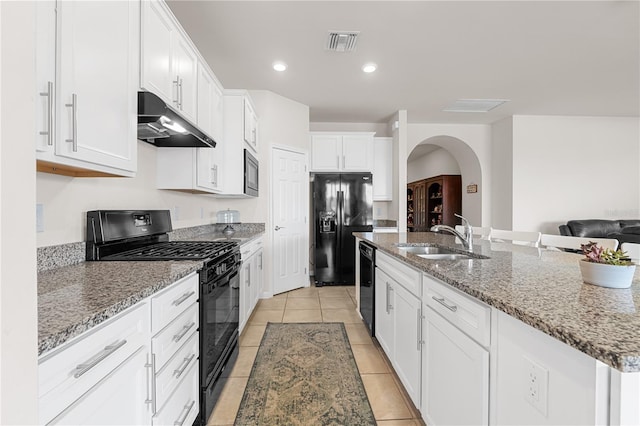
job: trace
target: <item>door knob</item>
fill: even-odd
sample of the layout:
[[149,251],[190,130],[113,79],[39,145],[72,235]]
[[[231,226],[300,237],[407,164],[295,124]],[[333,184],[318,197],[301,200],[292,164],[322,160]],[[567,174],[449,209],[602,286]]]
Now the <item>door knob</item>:
[[277,231],[281,229],[285,229],[283,228],[285,227],[275,226],[275,230]]

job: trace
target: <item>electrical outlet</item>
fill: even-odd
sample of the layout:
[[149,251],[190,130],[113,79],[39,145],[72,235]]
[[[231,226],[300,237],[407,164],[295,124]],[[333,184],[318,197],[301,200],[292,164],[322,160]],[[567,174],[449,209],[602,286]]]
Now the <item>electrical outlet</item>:
[[204,217],[204,207],[201,207],[200,210],[200,218],[203,219]]
[[523,370],[525,398],[529,404],[530,404],[546,417],[548,409],[548,370],[524,356]]
[[174,206],[173,211],[173,215],[172,220],[174,221],[178,221],[180,216],[180,207],[178,206]]
[[36,205],[36,232],[39,233],[44,232],[44,205],[39,203],[37,204]]

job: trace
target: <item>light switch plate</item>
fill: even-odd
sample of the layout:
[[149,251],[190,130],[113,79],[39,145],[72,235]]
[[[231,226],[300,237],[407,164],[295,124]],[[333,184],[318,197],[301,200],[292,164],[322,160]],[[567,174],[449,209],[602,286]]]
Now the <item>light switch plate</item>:
[[44,232],[44,205],[40,203],[39,203],[37,204],[36,205],[36,233],[40,233]]

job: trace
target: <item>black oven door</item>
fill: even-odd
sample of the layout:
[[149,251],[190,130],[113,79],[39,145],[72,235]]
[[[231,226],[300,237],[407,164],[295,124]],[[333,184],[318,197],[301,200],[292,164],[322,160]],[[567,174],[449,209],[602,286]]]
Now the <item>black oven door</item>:
[[218,282],[203,285],[202,297],[200,301],[201,307],[201,317],[200,330],[202,342],[201,354],[202,372],[201,383],[207,387],[219,374],[225,361],[223,356],[228,345],[237,338],[239,323],[239,277],[237,269]]
[[238,353],[239,301],[239,266],[234,266],[228,274],[216,281],[208,283],[201,283],[200,306],[200,384],[201,390],[199,419],[195,422],[204,426],[212,412],[237,357]]
[[244,194],[257,197],[259,193],[259,186],[258,175],[259,167],[257,159],[250,154],[247,149],[244,149],[244,161],[245,165],[244,174]]

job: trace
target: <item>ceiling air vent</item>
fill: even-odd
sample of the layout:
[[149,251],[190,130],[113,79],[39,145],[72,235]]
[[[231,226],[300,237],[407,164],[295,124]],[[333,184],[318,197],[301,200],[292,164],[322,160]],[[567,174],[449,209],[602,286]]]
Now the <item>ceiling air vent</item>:
[[359,32],[357,31],[343,31],[339,32],[335,31],[330,31],[328,37],[326,49],[330,51],[345,52],[354,51],[356,47],[357,39]]
[[442,110],[445,112],[487,112],[509,101],[505,99],[460,99],[455,102]]

